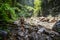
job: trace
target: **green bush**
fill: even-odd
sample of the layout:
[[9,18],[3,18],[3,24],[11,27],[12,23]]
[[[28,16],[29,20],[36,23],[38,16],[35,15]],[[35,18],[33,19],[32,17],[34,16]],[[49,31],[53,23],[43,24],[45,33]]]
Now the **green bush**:
[[21,3],[17,3],[17,7],[19,8],[20,6],[20,12],[19,10],[18,14],[20,18],[22,16],[26,18],[31,16],[31,14],[29,12],[33,10],[34,10],[34,8],[30,6],[19,4]]
[[17,16],[16,17],[15,10],[12,6],[11,8],[10,5],[6,3],[3,3],[0,7],[0,17],[3,17],[1,18],[0,19],[0,20],[7,21],[7,22],[11,20],[15,20]]

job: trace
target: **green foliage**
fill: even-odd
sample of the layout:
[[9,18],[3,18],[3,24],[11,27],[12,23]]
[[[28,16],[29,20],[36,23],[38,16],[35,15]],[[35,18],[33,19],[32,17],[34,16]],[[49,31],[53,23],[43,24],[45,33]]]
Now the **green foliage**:
[[38,14],[40,10],[41,12],[41,2],[43,1],[39,0],[34,0],[34,16],[36,17]]
[[16,18],[15,10],[12,6],[11,8],[10,5],[6,3],[3,3],[0,8],[0,17],[2,17],[2,19],[0,19],[0,20],[7,21],[7,22],[11,20],[15,20]]
[[[28,17],[32,15],[29,13],[29,12],[33,10],[33,8],[29,6],[20,4],[21,3],[16,3],[18,4],[14,3],[12,5],[12,2],[16,2],[16,0],[15,1],[9,0],[2,0],[4,1],[0,0],[0,17],[3,17],[1,18],[0,19],[0,20],[8,22],[11,22],[17,19],[19,19],[17,18],[21,16]],[[13,5],[15,6],[12,6]]]
[[16,4],[21,8],[18,14],[20,17],[22,16],[27,18],[28,17],[32,15],[28,13],[33,10],[34,10],[34,8],[30,6],[19,4],[21,3]]

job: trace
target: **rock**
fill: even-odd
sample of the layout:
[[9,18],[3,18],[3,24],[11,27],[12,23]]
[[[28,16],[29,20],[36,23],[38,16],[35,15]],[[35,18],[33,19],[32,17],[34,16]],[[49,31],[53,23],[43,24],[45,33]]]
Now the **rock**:
[[44,17],[41,17],[39,18],[41,22],[43,20],[46,18]]
[[50,20],[46,18],[43,20],[41,21],[43,22],[48,22]]
[[43,33],[45,30],[45,28],[42,28],[38,30],[38,32]]
[[53,16],[49,21],[51,23],[53,23],[57,21]]
[[14,22],[15,25],[20,26],[20,20],[17,20],[15,21]]
[[53,30],[59,33],[60,33],[60,20],[56,22],[52,29]]
[[24,32],[18,32],[18,35],[22,37],[24,36]]
[[25,24],[24,27],[25,25],[25,29],[28,29],[32,26],[29,24]]
[[44,17],[40,17],[39,20],[43,22],[48,22],[50,20],[48,18]]
[[0,35],[4,36],[2,37],[7,37],[7,33],[8,34],[6,31],[2,30],[0,30]]

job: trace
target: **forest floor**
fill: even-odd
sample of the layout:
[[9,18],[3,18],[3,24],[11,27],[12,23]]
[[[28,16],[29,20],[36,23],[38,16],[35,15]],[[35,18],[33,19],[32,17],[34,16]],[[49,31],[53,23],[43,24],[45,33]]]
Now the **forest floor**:
[[[20,20],[15,21],[15,24],[17,24],[18,25],[18,29],[15,28],[15,29],[12,29],[12,32],[13,34],[12,35],[14,35],[14,33],[17,33],[18,34],[17,36],[19,40],[60,40],[60,36],[59,36],[60,34],[58,32],[56,32],[51,29],[53,28],[56,22],[57,22],[58,20],[55,19],[54,17],[49,19],[49,18],[46,18],[46,17],[31,17],[31,18],[24,19],[24,24],[23,25],[24,25],[25,29],[23,27],[24,31],[21,31],[21,28],[20,28],[22,25],[21,26],[19,22],[21,22]],[[16,40],[15,37],[14,38]],[[33,37],[33,39],[31,37]],[[24,36],[24,35],[26,35]],[[21,37],[23,37],[21,38]],[[23,38],[25,38],[23,39]],[[20,25],[20,26],[19,26]],[[13,38],[13,37],[12,37]]]

